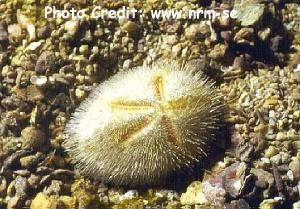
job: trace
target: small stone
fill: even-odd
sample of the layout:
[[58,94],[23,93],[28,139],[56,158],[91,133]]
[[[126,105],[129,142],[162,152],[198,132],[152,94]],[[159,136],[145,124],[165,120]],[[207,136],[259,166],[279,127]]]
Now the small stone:
[[231,201],[228,205],[228,202],[225,206],[225,209],[250,209],[250,207],[248,203],[243,199],[238,199],[240,200],[235,200]]
[[259,38],[263,41],[265,41],[269,38],[271,31],[271,29],[269,28],[265,28],[261,30],[258,32],[258,34]]
[[89,46],[87,45],[81,45],[79,48],[79,52],[84,55],[88,54],[89,50]]
[[37,86],[42,86],[47,83],[47,77],[42,75],[41,76],[33,75],[30,79],[31,83]]
[[50,51],[45,51],[39,56],[36,63],[35,70],[36,73],[41,75],[42,73],[43,75],[48,71],[55,70],[56,66],[56,58],[54,53]]
[[22,35],[22,31],[21,27],[17,24],[12,24],[14,25],[9,25],[8,27],[8,31],[9,37],[8,35],[10,42],[14,43],[15,42],[20,42],[21,40]]
[[233,38],[232,33],[231,31],[221,31],[220,35],[222,39],[223,39],[228,42],[232,41]]
[[132,64],[132,60],[130,59],[128,59],[124,61],[123,64],[123,69],[126,70],[127,70],[133,66],[131,66]]
[[0,44],[2,43],[6,43],[8,40],[8,34],[7,29],[4,23],[2,22],[0,22]]
[[234,39],[234,41],[238,43],[246,43],[252,45],[254,45],[254,30],[253,28],[249,28],[245,27],[246,28],[242,28],[235,34]]
[[80,101],[81,101],[87,97],[87,92],[79,88],[76,88],[75,93],[76,98]]
[[269,187],[269,188],[273,186],[275,182],[273,174],[270,173],[262,169],[251,168],[250,173],[254,174],[257,177],[258,181],[262,182],[268,185],[266,186]]
[[282,158],[281,154],[277,154],[273,156],[270,158],[270,161],[277,165],[280,165],[282,162]]
[[295,179],[299,181],[300,179],[300,159],[297,158],[291,161],[293,162],[290,162],[289,167],[289,168],[293,173]]
[[300,87],[296,87],[298,88],[294,89],[293,93],[292,91],[292,96],[295,101],[300,101]]
[[66,207],[63,202],[55,198],[51,197],[49,197],[41,192],[36,195],[36,196],[32,201],[31,206],[30,204],[30,209],[55,209],[64,208]]
[[293,209],[300,209],[300,200],[297,202],[293,203]]
[[265,157],[269,158],[279,153],[279,151],[276,147],[272,146],[269,146],[265,152]]
[[27,92],[25,93],[27,93],[26,97],[27,95],[27,100],[32,101],[41,101],[44,97],[44,95],[41,89],[36,85],[29,85],[27,88]]
[[15,180],[15,194],[16,196],[22,198],[20,199],[25,199],[27,197],[29,189],[29,185],[27,179],[27,178],[19,176],[17,176]]
[[177,44],[173,46],[172,49],[172,54],[175,56],[179,56],[182,50],[182,45],[181,44]]
[[67,21],[65,24],[65,30],[72,36],[74,36],[77,32],[79,29],[80,24],[78,20],[69,20],[71,21]]
[[247,142],[246,143],[242,142],[240,143],[239,143],[236,149],[236,154],[237,158],[238,158],[242,161],[246,162],[250,162],[253,156],[254,156],[255,150],[254,146],[251,143]]
[[6,65],[8,60],[8,58],[7,53],[3,52],[0,52],[0,69],[2,69],[2,67]]
[[7,185],[8,183],[5,177],[4,176],[0,176],[0,197],[7,195],[6,194]]
[[269,97],[271,98],[266,99],[263,105],[263,107],[268,108],[272,105],[273,106],[278,104],[278,98],[273,97]]
[[217,185],[212,185],[208,182],[206,181],[202,183],[203,187],[203,192],[206,199],[209,203],[214,205],[218,207],[216,208],[224,208],[224,206],[226,199],[226,194],[227,194],[225,190],[221,186]]
[[213,59],[220,59],[224,58],[225,54],[227,50],[228,46],[224,44],[216,44],[212,50],[210,51],[209,56],[210,57]]
[[203,24],[205,23],[200,23],[198,24],[192,24],[188,27],[185,30],[185,36],[187,39],[194,40],[204,40],[205,38],[205,34],[210,33],[210,29],[208,25]]
[[294,71],[294,77],[297,82],[300,83],[300,64],[297,64],[296,70],[295,68]]
[[31,155],[20,158],[20,162],[21,166],[25,168],[30,169],[35,166],[36,166],[36,165],[41,158],[42,157],[42,153],[38,152],[38,153],[35,154],[37,155]]
[[33,174],[32,173],[28,179],[28,181],[29,185],[33,188],[37,188],[38,187],[41,180],[41,176]]
[[282,47],[283,37],[282,37],[278,35],[274,37],[269,41],[271,42],[270,45],[270,49],[274,52],[280,51],[281,47]]
[[187,187],[187,191],[181,195],[180,200],[181,204],[184,205],[188,205],[203,204],[207,203],[207,201],[202,191],[202,185],[200,181],[194,181]]
[[51,34],[51,27],[48,25],[44,25],[46,26],[40,27],[37,29],[37,37],[40,39],[44,39],[50,36]]
[[7,202],[7,209],[21,209],[22,207],[22,202],[23,202],[20,197],[14,197],[10,198]]
[[123,196],[124,199],[133,199],[138,197],[138,191],[136,190],[130,190],[126,192]]
[[130,34],[138,34],[140,32],[140,28],[139,25],[134,22],[129,20],[130,21],[128,21],[123,25],[122,25],[121,29],[129,33]]
[[36,30],[34,25],[33,24],[29,24],[26,29],[27,29],[27,30],[29,37],[29,41],[34,41],[36,38]]
[[300,141],[298,140],[296,141],[295,141],[292,143],[293,147],[295,150],[299,149],[300,151]]
[[26,50],[33,51],[34,52],[38,50],[41,45],[41,42],[33,42],[29,44],[26,48]]
[[233,64],[233,68],[236,69],[244,69],[245,61],[244,62],[244,57],[240,56],[239,56],[235,58]]
[[32,126],[30,126],[22,130],[21,135],[23,138],[23,142],[22,146],[27,148],[31,148],[36,150],[40,150],[45,143],[46,141],[46,136],[44,132],[39,129]]
[[286,133],[284,132],[278,132],[276,136],[276,140],[279,141],[283,141],[288,140],[288,137]]
[[286,174],[290,181],[294,181],[294,176],[292,171],[290,170],[288,170],[287,173],[288,174]]
[[261,20],[264,13],[265,7],[263,4],[248,4],[243,2],[247,2],[248,1],[243,1],[242,0],[243,4],[239,5],[236,5],[235,9],[239,12],[237,13],[239,14],[237,19],[240,21],[242,26],[251,26],[256,24],[257,23]]
[[51,183],[52,184],[48,187],[44,188],[44,191],[43,192],[48,195],[54,195],[58,196],[61,195],[64,190],[65,190],[63,182],[56,180],[52,180]]

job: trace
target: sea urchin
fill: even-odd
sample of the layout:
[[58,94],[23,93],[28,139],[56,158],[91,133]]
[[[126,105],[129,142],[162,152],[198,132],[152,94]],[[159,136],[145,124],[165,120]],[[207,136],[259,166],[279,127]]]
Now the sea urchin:
[[208,151],[208,144],[215,139],[214,133],[220,127],[223,110],[222,97],[211,81],[206,78],[199,72],[195,71],[191,65],[180,65],[174,62],[163,62],[147,67],[138,67],[125,72],[120,72],[98,86],[84,102],[78,107],[66,127],[65,133],[67,137],[64,144],[73,162],[82,173],[89,176],[100,180],[118,185],[138,186],[143,185],[153,185],[164,182],[171,174],[180,172],[188,169],[201,161]]

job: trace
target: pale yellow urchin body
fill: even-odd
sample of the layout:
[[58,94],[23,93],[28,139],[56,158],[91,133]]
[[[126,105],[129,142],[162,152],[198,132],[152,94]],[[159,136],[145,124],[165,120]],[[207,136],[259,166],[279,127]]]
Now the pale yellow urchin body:
[[65,132],[67,136],[64,144],[73,162],[82,173],[100,180],[118,185],[138,186],[143,185],[153,185],[166,182],[168,177],[174,173],[180,172],[188,169],[201,161],[207,152],[208,144],[215,139],[214,133],[220,126],[222,120],[223,110],[222,96],[209,80],[204,78],[201,73],[194,70],[188,65],[179,65],[174,62],[163,62],[146,67],[138,67],[126,72],[120,72],[98,86],[84,102],[80,105],[67,125]]

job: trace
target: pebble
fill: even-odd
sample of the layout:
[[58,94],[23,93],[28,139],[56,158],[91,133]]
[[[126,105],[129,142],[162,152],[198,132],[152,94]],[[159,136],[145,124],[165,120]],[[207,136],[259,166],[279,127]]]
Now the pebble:
[[47,79],[48,80],[46,76],[41,75],[41,76],[34,75],[30,77],[30,82],[35,85],[38,86],[43,86],[47,83]]
[[37,152],[35,155],[31,155],[20,158],[20,162],[21,166],[25,168],[30,169],[35,166],[38,162],[39,161],[43,158],[43,154],[41,152]]
[[282,158],[281,154],[277,154],[273,156],[270,158],[270,161],[277,165],[280,165],[282,162]]
[[266,200],[262,200],[264,201],[260,203],[259,208],[260,209],[275,209],[275,207],[277,203],[277,201],[273,199],[264,199]]
[[41,176],[39,175],[34,174],[30,174],[29,179],[28,177],[28,182],[31,188],[35,188],[36,189],[39,185],[40,179],[41,181]]
[[269,146],[265,151],[265,157],[269,158],[279,153],[279,150],[275,147],[273,146]]
[[297,157],[296,159],[292,160],[289,165],[289,169],[293,172],[294,178],[299,181],[300,179],[300,161]]
[[271,31],[272,30],[268,27],[266,28],[265,28],[259,31],[258,34],[259,38],[263,41],[267,41],[268,37],[269,38]]
[[300,209],[300,200],[297,202],[293,203],[293,209]]
[[17,176],[15,180],[14,188],[15,190],[15,194],[16,196],[22,198],[20,199],[25,199],[27,197],[29,190],[29,185],[27,179],[27,178],[19,176]]
[[122,196],[122,200],[123,198],[126,199],[130,199],[137,198],[139,195],[137,190],[129,190]]
[[228,202],[225,206],[226,209],[250,209],[250,207],[248,203],[243,199],[238,199],[240,200],[234,200],[229,203],[228,205]]
[[54,53],[50,51],[46,51],[42,53],[41,53],[37,60],[35,67],[35,72],[40,75],[46,75],[44,74],[48,71],[55,70],[56,66],[56,57]]
[[46,25],[37,29],[37,37],[40,39],[44,39],[50,36],[51,34],[51,27],[48,25]]
[[45,145],[46,141],[46,136],[44,132],[37,128],[32,126],[29,126],[22,130],[21,135],[23,138],[22,146],[25,148],[31,148],[35,150],[40,150]]
[[229,42],[233,40],[233,36],[231,31],[221,31],[220,35],[222,39],[223,39],[228,42]]
[[1,68],[6,65],[6,64],[8,60],[8,58],[7,53],[3,52],[0,52],[0,68]]
[[27,30],[29,37],[29,41],[34,41],[36,38],[36,30],[34,25],[33,24],[29,24],[26,29],[27,29]]
[[124,61],[123,64],[123,69],[126,70],[130,69],[132,66],[132,60],[130,59],[128,59]]
[[254,25],[260,21],[264,13],[265,7],[263,4],[257,4],[251,3],[247,4],[247,1],[241,1],[244,3],[240,5],[236,5],[235,9],[237,10],[239,15],[237,19],[240,21],[242,26],[250,26]]
[[0,44],[2,43],[6,43],[8,40],[8,34],[5,24],[2,22],[0,22]]
[[[57,198],[53,197],[49,197],[46,195],[40,192],[41,193],[38,193],[32,201],[31,206],[30,204],[30,209],[56,209],[65,208],[69,208],[71,209],[73,207],[66,207],[66,206],[63,201],[62,201]],[[74,206],[73,208],[75,208],[75,203],[74,201]]]
[[5,196],[7,187],[7,183],[8,183],[5,177],[0,175],[0,197]]
[[129,20],[130,21],[128,21],[122,25],[121,29],[129,33],[130,34],[138,34],[140,32],[140,28],[138,24],[134,22]]
[[188,205],[203,204],[207,203],[207,198],[206,200],[205,196],[202,191],[202,183],[199,181],[194,181],[187,187],[187,191],[181,195],[180,200],[181,204],[184,205]]
[[22,208],[22,204],[23,202],[20,197],[14,197],[10,198],[7,202],[7,209],[20,209]]
[[58,196],[63,194],[64,190],[67,190],[63,187],[65,187],[62,181],[56,180],[52,180],[50,186],[44,188],[44,194],[48,195],[51,196],[49,195],[54,195]]
[[8,28],[8,36],[10,41],[13,42],[19,42],[21,40],[22,36],[22,31],[21,27],[17,24],[11,24],[13,25],[9,25]]
[[74,36],[77,32],[79,30],[80,22],[77,20],[69,20],[71,21],[67,21],[64,26],[65,30],[67,31],[69,35]]
[[290,170],[288,170],[286,176],[287,174],[287,176],[290,181],[294,181],[294,176],[292,171]]
[[33,42],[31,43],[27,46],[25,50],[26,50],[30,51],[35,52],[41,47],[42,43],[40,42]]
[[202,23],[198,23],[200,24],[192,24],[188,27],[185,30],[185,37],[190,40],[203,40],[205,37],[206,32],[209,31],[209,27],[207,25],[207,27]]

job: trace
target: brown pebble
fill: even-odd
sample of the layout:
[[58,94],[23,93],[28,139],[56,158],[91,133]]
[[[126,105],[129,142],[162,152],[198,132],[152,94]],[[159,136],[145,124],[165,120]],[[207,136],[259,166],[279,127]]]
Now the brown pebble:
[[22,130],[21,135],[23,138],[23,145],[21,145],[25,148],[31,148],[35,150],[40,150],[45,143],[46,141],[46,136],[44,132],[39,129],[32,126],[30,126]]
[[50,36],[51,34],[51,27],[48,25],[46,25],[37,29],[37,37],[40,39],[44,39]]
[[136,34],[138,33],[140,29],[139,25],[132,21],[128,21],[121,27],[122,29],[123,30],[129,33],[130,34]]
[[6,25],[2,22],[0,22],[0,44],[8,41],[8,34]]
[[244,67],[244,57],[240,56],[239,56],[235,58],[233,64],[233,68],[236,69],[243,69]]
[[56,66],[56,58],[53,52],[49,51],[44,51],[39,57],[36,64],[35,69],[36,73],[39,74],[45,74],[47,70],[54,70]]
[[42,153],[37,153],[37,155],[31,155],[20,158],[20,163],[22,167],[29,169],[36,165],[38,162],[40,158],[41,154]]

